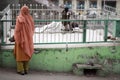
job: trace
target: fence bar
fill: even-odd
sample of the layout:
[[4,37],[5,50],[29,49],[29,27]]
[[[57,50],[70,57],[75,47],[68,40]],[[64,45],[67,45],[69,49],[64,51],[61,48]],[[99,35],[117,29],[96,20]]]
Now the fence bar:
[[87,25],[86,27],[87,21],[85,20],[82,22],[84,23],[83,28],[83,43],[87,42],[86,41],[86,29]]

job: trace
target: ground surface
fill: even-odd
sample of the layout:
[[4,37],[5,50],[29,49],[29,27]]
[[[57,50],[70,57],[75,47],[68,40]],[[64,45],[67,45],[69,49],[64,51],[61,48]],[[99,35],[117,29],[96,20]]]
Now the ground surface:
[[12,69],[0,68],[0,80],[120,80],[120,75],[116,75],[112,76],[114,75],[105,77],[91,76],[87,77],[89,76],[78,76],[71,73],[56,73],[48,72],[34,71],[32,70],[28,73],[30,74],[24,75],[20,75],[15,72],[15,69]]

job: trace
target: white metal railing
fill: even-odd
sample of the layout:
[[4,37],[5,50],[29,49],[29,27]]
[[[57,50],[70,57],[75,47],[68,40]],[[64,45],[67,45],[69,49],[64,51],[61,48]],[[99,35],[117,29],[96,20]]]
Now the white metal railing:
[[106,5],[104,5],[104,9],[102,9],[106,12],[103,12],[107,14],[112,18],[116,18],[116,19],[120,18],[120,10],[119,10],[114,7]]
[[[73,28],[78,31],[74,31],[72,32],[70,31],[67,32],[60,30],[64,27],[61,22],[62,22],[61,17],[61,12],[62,10],[58,12],[58,10],[54,9],[50,9],[45,7],[44,5],[38,4],[27,4],[30,8],[30,12],[33,17],[35,21],[35,30],[34,39],[34,43],[66,43],[85,42],[100,42],[105,41],[105,37],[113,35],[115,32],[113,30],[115,26],[115,21],[109,21],[109,20],[109,16],[107,15],[96,15],[96,17],[92,17],[92,18],[85,14],[81,15],[72,13],[71,16],[71,18],[67,21],[71,20],[70,23],[72,23],[74,22],[78,24],[78,29]],[[7,15],[4,15],[3,22],[2,27],[3,25],[4,37],[4,42],[7,44],[11,43],[7,40],[13,35],[14,31],[15,30],[11,27],[14,26],[15,26],[15,21],[12,21],[16,19],[16,17],[19,13],[20,7],[23,5],[18,4],[14,5],[10,5],[9,9],[7,11]],[[106,23],[107,19],[109,22],[108,21],[108,25],[107,23],[109,30],[108,28],[108,32],[105,32],[106,28]],[[114,20],[114,18],[111,19]],[[78,11],[77,9],[76,12]]]
[[[90,16],[90,18],[102,19],[106,19],[110,18],[114,19],[112,18],[116,19],[120,18],[120,10],[117,10],[116,8],[106,5],[105,5],[103,10],[95,10],[97,9],[93,10],[89,10],[90,15],[87,15],[87,11],[85,10],[83,10],[82,14],[80,9],[73,10],[69,10],[74,14],[71,15],[71,19],[75,18],[78,19],[89,19]],[[47,19],[61,19],[61,13],[63,9],[59,8],[55,9],[57,8],[49,8],[48,6],[41,4],[26,4],[28,7],[29,5],[30,11],[34,19],[42,19],[46,18]],[[13,5],[9,5],[0,13],[3,14],[5,17],[6,15],[4,14],[8,13],[7,14],[12,16],[12,20],[13,18],[14,20],[19,13],[19,11],[21,7],[22,6],[25,4],[11,4]],[[94,18],[93,15],[93,11],[96,15],[96,17]],[[10,8],[11,13],[10,14],[7,12]]]
[[109,12],[116,12],[116,8],[112,7],[113,6],[104,5],[104,10],[108,11]]

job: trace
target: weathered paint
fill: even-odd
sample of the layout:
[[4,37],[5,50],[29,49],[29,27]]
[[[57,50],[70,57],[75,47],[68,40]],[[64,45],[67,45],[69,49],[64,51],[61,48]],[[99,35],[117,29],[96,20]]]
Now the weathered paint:
[[[96,62],[94,63],[98,63],[104,66],[103,67],[103,68],[106,73],[111,73],[109,72],[116,73],[120,74],[120,63],[119,65],[120,61],[120,46],[116,46],[118,47],[90,47],[74,48],[69,48],[68,50],[64,49],[35,49],[38,50],[34,53],[32,58],[30,62],[30,67],[31,69],[42,70],[48,71],[63,72],[69,72],[73,70],[72,65],[75,63],[87,63],[92,56],[95,57]],[[12,53],[13,53],[13,50],[3,50],[1,55],[0,53],[0,59],[2,62],[1,61],[1,66],[6,67],[15,67],[16,65],[14,57]]]

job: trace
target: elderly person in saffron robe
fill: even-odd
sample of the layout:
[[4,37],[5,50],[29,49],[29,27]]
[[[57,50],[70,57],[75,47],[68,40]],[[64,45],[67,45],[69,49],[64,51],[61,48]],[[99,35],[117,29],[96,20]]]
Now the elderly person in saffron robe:
[[17,72],[22,75],[27,74],[28,70],[28,63],[30,60],[34,51],[33,39],[34,29],[34,22],[32,16],[30,15],[29,8],[26,6],[22,6],[22,8],[21,8],[19,16],[17,16],[15,29],[14,34],[15,43],[14,52],[15,57],[17,65]]

